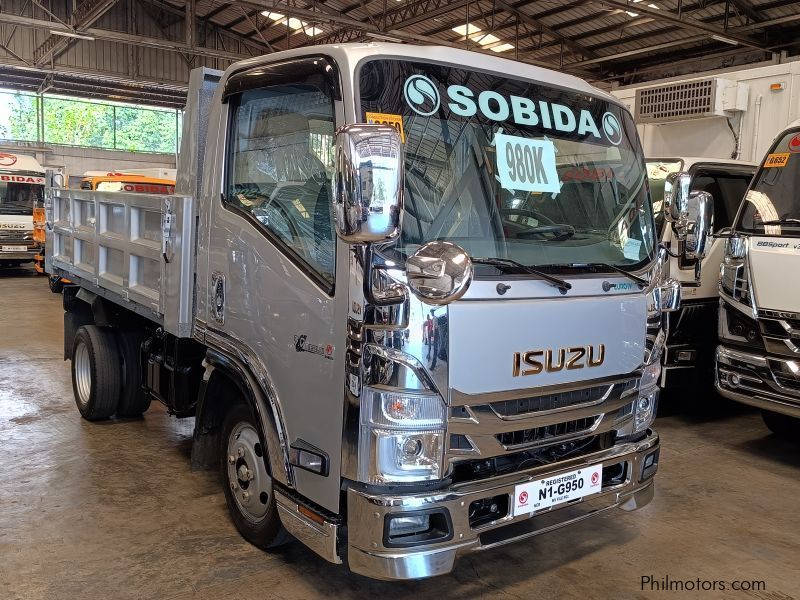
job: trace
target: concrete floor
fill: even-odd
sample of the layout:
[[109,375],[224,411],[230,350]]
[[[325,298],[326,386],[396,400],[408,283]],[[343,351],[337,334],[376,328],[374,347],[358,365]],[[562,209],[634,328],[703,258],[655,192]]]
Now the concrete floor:
[[[296,543],[273,555],[262,552],[242,541],[228,518],[224,498],[214,473],[190,471],[188,460],[192,420],[175,420],[156,405],[140,420],[94,424],[83,421],[74,406],[68,364],[62,360],[62,317],[60,297],[50,293],[44,278],[16,273],[0,275],[0,599],[220,598],[304,599],[322,597],[355,598],[531,598],[537,596],[567,598],[758,598],[765,600],[800,599],[800,445],[784,442],[769,433],[756,413],[733,407],[713,421],[676,415],[657,420],[663,444],[655,501],[637,513],[614,512],[578,526],[460,561],[453,575],[423,582],[391,583],[369,581],[323,561]],[[641,591],[642,576],[688,580],[764,580],[767,591],[679,593]]]

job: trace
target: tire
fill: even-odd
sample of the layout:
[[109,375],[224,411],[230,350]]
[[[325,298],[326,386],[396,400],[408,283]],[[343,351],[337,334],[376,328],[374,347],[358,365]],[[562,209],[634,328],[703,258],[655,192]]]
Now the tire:
[[290,537],[281,524],[273,489],[272,480],[267,467],[268,460],[264,452],[266,448],[262,441],[254,418],[248,406],[240,403],[232,406],[224,420],[220,445],[220,472],[228,510],[237,529],[247,541],[261,549],[274,548],[286,542]]
[[763,410],[762,417],[767,427],[777,436],[787,439],[796,439],[800,433],[800,420],[789,416],[769,411]]
[[79,328],[75,336],[71,357],[71,366],[73,389],[76,404],[82,416],[89,421],[95,421],[107,419],[116,412],[121,390],[121,360],[115,336],[111,330],[93,325],[86,325]]
[[64,284],[59,276],[54,276],[48,275],[48,284],[50,291],[56,294],[62,293],[64,288]]
[[120,330],[116,335],[122,362],[121,376],[122,374],[121,391],[116,412],[117,417],[135,417],[140,416],[149,409],[151,398],[142,388],[141,345],[147,335],[143,332],[130,330]]

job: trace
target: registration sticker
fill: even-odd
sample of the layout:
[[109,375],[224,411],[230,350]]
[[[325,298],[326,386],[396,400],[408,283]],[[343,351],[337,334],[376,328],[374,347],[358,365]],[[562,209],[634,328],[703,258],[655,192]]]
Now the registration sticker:
[[514,516],[526,514],[549,508],[599,492],[602,487],[602,465],[595,465],[585,468],[515,486]]
[[555,148],[553,142],[547,139],[529,139],[522,137],[504,134],[499,131],[495,134],[494,142],[496,149],[497,172],[501,185],[504,189],[535,192],[559,193],[561,185],[556,167]]
[[767,156],[764,163],[764,167],[767,168],[773,167],[780,168],[785,167],[790,157],[790,153],[774,153]]
[[392,114],[372,112],[367,112],[366,117],[367,123],[388,125],[393,127],[397,130],[401,137],[401,141],[405,143],[404,129],[403,128],[402,116],[397,114]]

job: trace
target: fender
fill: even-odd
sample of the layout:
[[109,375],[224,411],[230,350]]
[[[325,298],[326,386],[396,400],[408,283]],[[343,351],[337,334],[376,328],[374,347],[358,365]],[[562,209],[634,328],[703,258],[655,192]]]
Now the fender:
[[[216,345],[208,347],[204,364],[205,370],[196,412],[195,430],[193,436],[192,460],[193,466],[203,465],[208,449],[204,448],[202,440],[205,434],[202,430],[202,425],[207,408],[206,393],[215,371],[219,371],[238,387],[243,399],[247,402],[256,417],[262,439],[266,442],[271,476],[279,483],[294,489],[293,472],[289,462],[289,445],[284,424],[279,406],[271,393],[268,381],[263,382],[268,386],[266,390],[245,361],[230,354]],[[207,332],[208,337],[214,337],[216,342],[225,342],[220,336]]]

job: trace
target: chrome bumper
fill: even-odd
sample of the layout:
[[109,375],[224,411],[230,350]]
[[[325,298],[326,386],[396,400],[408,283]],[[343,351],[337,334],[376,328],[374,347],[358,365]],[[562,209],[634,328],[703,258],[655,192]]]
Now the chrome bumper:
[[0,251],[0,263],[7,261],[33,261],[37,254],[37,249],[33,248],[27,251]]
[[794,361],[767,355],[756,354],[719,346],[716,353],[716,389],[723,396],[732,400],[766,410],[800,418],[800,360]]
[[[654,493],[653,477],[657,468],[657,454],[654,465],[643,478],[644,457],[658,452],[660,440],[655,432],[649,431],[647,437],[639,442],[622,444],[585,456],[559,463],[557,470],[544,466],[484,480],[460,484],[428,494],[400,495],[378,495],[350,488],[348,492],[348,563],[352,571],[372,578],[388,580],[422,578],[445,574],[451,571],[458,556],[514,542],[553,530],[615,507],[633,511],[649,503]],[[626,480],[603,488],[601,492],[550,510],[515,516],[511,514],[516,486],[545,476],[550,477],[579,468],[600,463],[607,467],[625,463]],[[421,511],[446,511],[450,535],[443,541],[403,548],[387,547],[385,535],[387,516]],[[491,522],[471,527],[469,517],[471,502],[508,494],[508,515]]]

